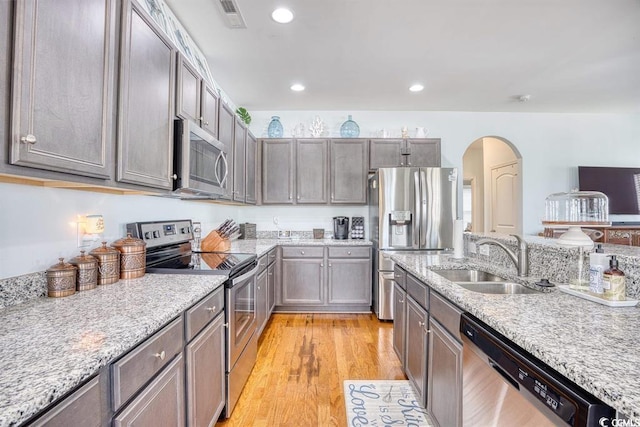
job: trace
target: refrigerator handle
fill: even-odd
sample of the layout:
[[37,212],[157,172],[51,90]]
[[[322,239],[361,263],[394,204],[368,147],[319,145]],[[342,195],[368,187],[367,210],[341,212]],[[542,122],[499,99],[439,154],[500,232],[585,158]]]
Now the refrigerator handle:
[[420,248],[420,233],[421,211],[421,199],[420,182],[419,175],[420,171],[416,170],[414,173],[414,209],[412,221],[413,248]]
[[425,248],[427,244],[427,220],[428,222],[427,213],[427,188],[426,175],[425,171],[421,169],[419,173],[420,173],[420,194],[421,198],[420,215],[421,213],[420,222],[420,249]]

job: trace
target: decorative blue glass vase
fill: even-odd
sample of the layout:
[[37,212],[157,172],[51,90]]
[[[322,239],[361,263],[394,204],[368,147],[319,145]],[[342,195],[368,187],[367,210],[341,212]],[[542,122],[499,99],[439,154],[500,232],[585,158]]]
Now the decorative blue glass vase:
[[348,114],[348,120],[341,125],[340,132],[341,137],[346,138],[355,138],[359,136],[360,129],[356,122],[352,120],[352,116]]
[[271,138],[281,138],[283,135],[283,127],[279,119],[279,116],[272,116],[272,118],[268,126],[268,137]]

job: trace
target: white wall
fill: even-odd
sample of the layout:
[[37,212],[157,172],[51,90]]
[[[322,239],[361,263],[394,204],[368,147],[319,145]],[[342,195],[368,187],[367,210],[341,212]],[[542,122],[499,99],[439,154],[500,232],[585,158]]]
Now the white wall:
[[481,137],[492,136],[502,137],[516,146],[522,156],[523,188],[523,233],[534,234],[542,230],[540,222],[544,214],[544,201],[549,194],[569,190],[577,186],[577,165],[604,166],[640,166],[640,114],[563,114],[541,113],[504,113],[373,111],[252,111],[252,132],[258,137],[266,137],[266,129],[272,115],[279,115],[285,130],[285,136],[290,136],[295,125],[301,122],[308,128],[315,115],[319,115],[327,125],[329,136],[339,136],[339,128],[350,113],[361,128],[360,137],[377,136],[380,129],[390,129],[392,137],[399,137],[402,126],[407,126],[413,135],[418,125],[427,128],[427,136],[442,138],[442,165],[462,168],[462,157],[469,144]]

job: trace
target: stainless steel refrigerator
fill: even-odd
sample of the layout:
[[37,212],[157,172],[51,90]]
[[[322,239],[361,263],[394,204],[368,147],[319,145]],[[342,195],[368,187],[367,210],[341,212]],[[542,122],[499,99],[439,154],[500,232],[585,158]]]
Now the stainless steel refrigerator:
[[369,222],[371,239],[375,248],[373,280],[373,309],[380,320],[393,320],[393,272],[394,264],[389,255],[396,251],[423,251],[427,253],[453,249],[453,233],[455,221],[457,217],[457,169],[453,168],[382,168],[369,179]]

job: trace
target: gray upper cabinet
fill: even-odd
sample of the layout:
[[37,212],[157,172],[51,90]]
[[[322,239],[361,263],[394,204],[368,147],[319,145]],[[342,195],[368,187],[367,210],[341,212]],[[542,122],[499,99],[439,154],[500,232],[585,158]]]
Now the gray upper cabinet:
[[228,171],[226,184],[227,192],[222,198],[230,201],[233,195],[234,175],[234,167],[235,159],[233,147],[235,123],[235,115],[231,109],[224,103],[220,102],[218,113],[218,139],[226,146],[227,150]]
[[323,204],[328,202],[327,192],[328,188],[327,182],[328,176],[328,141],[321,139],[300,139],[296,141],[296,203],[301,204],[310,203]]
[[294,141],[289,139],[271,139],[262,141],[262,204],[292,204],[294,191],[295,149]]
[[439,167],[441,163],[440,139],[436,138],[424,138],[422,139],[372,139],[370,142],[370,154],[369,169],[374,170],[384,167]]
[[257,200],[256,187],[256,182],[257,176],[256,172],[257,168],[257,139],[249,132],[247,132],[246,143],[246,153],[245,176],[245,202],[248,204],[256,204]]
[[366,196],[368,173],[368,140],[340,139],[330,140],[330,202],[333,204],[366,204],[367,200]]
[[112,178],[113,117],[116,26],[116,0],[61,0],[57,1],[14,1],[15,21],[10,152],[10,163],[30,167],[106,179]]
[[218,137],[218,95],[216,92],[182,54],[178,52],[177,57],[177,83],[176,106],[176,115],[194,122],[215,137]]
[[233,172],[234,176],[233,181],[233,192],[232,201],[245,202],[246,190],[246,163],[246,149],[247,129],[237,116],[235,119],[234,142],[234,163]]
[[118,181],[163,189],[171,189],[173,185],[172,179],[173,123],[175,115],[174,103],[175,91],[176,54],[172,44],[135,1],[130,0],[123,3],[122,45],[120,71],[120,90],[118,120],[118,164],[117,177]]

